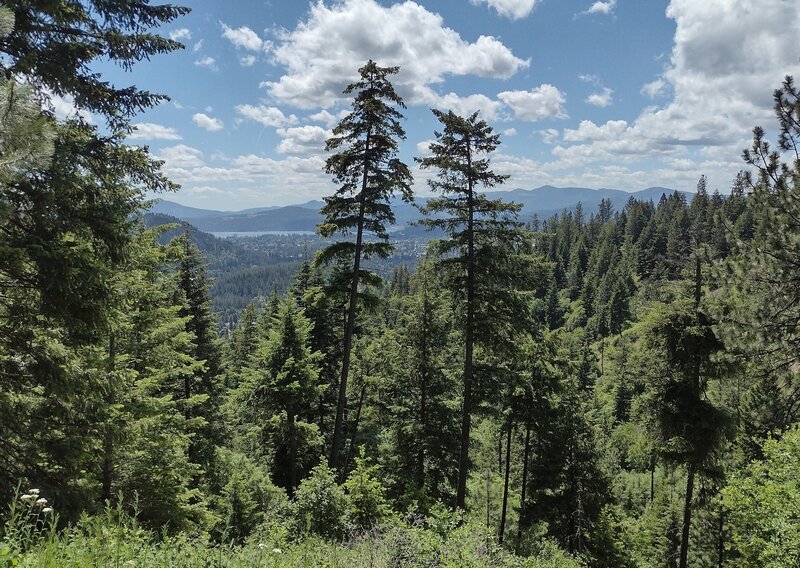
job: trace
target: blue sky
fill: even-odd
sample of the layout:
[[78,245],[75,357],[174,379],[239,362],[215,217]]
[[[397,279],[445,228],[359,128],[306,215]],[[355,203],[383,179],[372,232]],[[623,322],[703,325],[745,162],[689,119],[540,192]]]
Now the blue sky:
[[[772,126],[771,94],[786,73],[800,75],[800,1],[788,0],[416,0],[227,1],[196,0],[184,2],[193,12],[160,31],[186,44],[186,49],[138,64],[131,73],[104,66],[103,74],[118,85],[129,84],[170,95],[172,101],[138,116],[131,143],[148,145],[183,189],[169,199],[193,206],[231,210],[302,202],[331,193],[333,186],[323,171],[325,137],[349,103],[340,93],[367,59],[402,68],[394,83],[408,105],[401,158],[409,162],[423,154],[437,124],[429,110],[432,106],[465,114],[478,110],[503,137],[493,160],[495,171],[511,175],[506,188],[533,188],[541,185],[607,187],[634,190],[656,185],[692,190],[701,174],[708,175],[710,187],[725,192],[743,164],[739,157],[754,125]],[[416,171],[416,190],[425,195],[428,172]]]

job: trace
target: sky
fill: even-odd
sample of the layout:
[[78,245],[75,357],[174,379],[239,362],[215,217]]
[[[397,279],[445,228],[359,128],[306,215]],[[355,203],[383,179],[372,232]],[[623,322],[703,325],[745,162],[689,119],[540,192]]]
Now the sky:
[[[530,189],[545,185],[635,190],[656,186],[693,191],[700,176],[707,175],[709,188],[727,192],[736,173],[745,166],[740,157],[756,124],[773,130],[772,93],[786,74],[800,75],[800,2],[796,0],[356,0],[227,0],[184,0],[193,11],[159,31],[183,43],[186,49],[139,63],[129,73],[108,65],[99,70],[117,86],[130,85],[171,96],[171,101],[137,116],[130,144],[145,145],[164,163],[163,170],[183,188],[167,198],[189,206],[227,210],[305,202],[332,193],[335,187],[324,170],[325,141],[351,102],[342,92],[369,58],[384,66],[401,66],[391,82],[407,104],[400,158],[411,165],[415,156],[424,156],[438,126],[431,107],[466,115],[477,110],[500,135],[501,144],[491,158],[494,172],[510,175],[504,189]],[[414,168],[416,192],[429,195],[426,180],[432,173]]]

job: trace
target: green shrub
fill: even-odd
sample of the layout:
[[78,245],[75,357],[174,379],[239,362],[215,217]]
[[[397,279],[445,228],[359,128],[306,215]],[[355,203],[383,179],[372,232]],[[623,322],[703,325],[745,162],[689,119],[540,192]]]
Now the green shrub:
[[768,439],[763,446],[764,460],[751,463],[742,473],[733,477],[728,487],[723,490],[723,501],[728,513],[734,547],[742,556],[742,566],[758,566],[764,568],[779,568],[800,565],[800,474],[800,427],[787,431],[781,439]]
[[349,501],[343,489],[335,482],[335,472],[321,463],[313,469],[307,478],[303,480],[296,491],[293,514],[293,535],[317,535],[325,539],[336,540],[343,539],[347,531],[347,517],[349,506]]

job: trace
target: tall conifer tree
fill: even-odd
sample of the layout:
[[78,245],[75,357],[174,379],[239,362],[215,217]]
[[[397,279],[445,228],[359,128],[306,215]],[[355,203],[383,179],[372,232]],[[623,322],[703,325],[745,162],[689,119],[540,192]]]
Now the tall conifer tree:
[[499,145],[499,135],[493,133],[492,128],[475,113],[465,118],[452,113],[432,110],[443,127],[430,147],[431,156],[418,160],[422,169],[437,169],[437,176],[429,181],[430,188],[442,196],[429,200],[423,210],[429,216],[421,222],[427,227],[443,230],[448,237],[435,244],[441,266],[446,268],[459,310],[461,328],[464,335],[463,389],[458,477],[456,492],[456,507],[464,509],[468,473],[471,418],[475,405],[475,347],[492,345],[494,351],[499,352],[512,343],[510,331],[516,322],[526,321],[525,310],[514,294],[515,282],[525,277],[528,271],[520,263],[520,251],[526,241],[522,225],[516,218],[520,205],[489,199],[477,190],[481,187],[490,188],[505,181],[508,177],[492,172],[488,156]]
[[[337,465],[342,440],[347,388],[360,285],[378,283],[378,277],[364,268],[362,262],[373,257],[386,258],[391,250],[385,225],[395,222],[389,199],[398,191],[406,201],[411,199],[411,173],[407,166],[397,158],[398,141],[406,137],[400,124],[401,114],[397,109],[405,106],[401,98],[395,91],[388,77],[398,72],[398,67],[381,67],[371,60],[359,70],[360,78],[343,90],[346,95],[354,94],[352,110],[333,130],[333,137],[328,140],[326,149],[334,153],[326,161],[326,171],[340,187],[332,196],[326,197],[322,212],[324,219],[317,230],[322,236],[351,235],[355,231],[354,240],[339,240],[320,252],[317,260],[324,263],[344,258],[350,265],[348,301],[334,430],[331,442],[329,466]],[[373,239],[364,239],[369,234]]]

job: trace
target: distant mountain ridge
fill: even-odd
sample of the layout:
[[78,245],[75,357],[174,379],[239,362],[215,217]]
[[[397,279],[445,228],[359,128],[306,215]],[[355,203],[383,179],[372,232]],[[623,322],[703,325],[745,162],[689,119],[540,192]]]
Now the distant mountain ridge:
[[[191,223],[202,231],[211,232],[307,231],[313,231],[322,218],[319,211],[324,202],[316,200],[297,205],[251,208],[240,211],[219,211],[190,207],[162,199],[150,208],[150,212],[168,215]],[[651,187],[634,192],[606,188],[596,189],[573,187],[543,186],[532,190],[518,189],[488,192],[489,197],[517,202],[522,205],[521,218],[529,221],[535,214],[544,219],[565,210],[573,209],[580,203],[587,214],[596,211],[602,199],[610,199],[615,211],[622,210],[629,199],[658,201],[664,194],[669,195],[678,190],[661,187]],[[399,230],[407,229],[414,220],[419,219],[420,213],[414,205],[404,202],[398,198],[392,201]],[[427,197],[420,197],[415,201],[420,206],[427,201]]]

